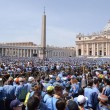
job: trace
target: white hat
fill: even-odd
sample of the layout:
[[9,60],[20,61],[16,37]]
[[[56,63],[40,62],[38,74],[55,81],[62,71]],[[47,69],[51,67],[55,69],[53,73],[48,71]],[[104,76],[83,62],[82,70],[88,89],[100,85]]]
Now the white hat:
[[98,71],[94,72],[97,74],[95,75],[99,75],[99,72]]
[[54,75],[49,75],[50,78],[54,77],[52,76]]
[[81,104],[85,103],[88,99],[89,98],[82,96],[84,95],[79,95],[77,99],[77,101]]
[[29,83],[30,82],[34,81],[34,77],[30,76],[28,79]]
[[2,81],[2,78],[0,78],[0,81]]
[[65,80],[63,81],[67,80],[67,77],[63,77],[62,80]]

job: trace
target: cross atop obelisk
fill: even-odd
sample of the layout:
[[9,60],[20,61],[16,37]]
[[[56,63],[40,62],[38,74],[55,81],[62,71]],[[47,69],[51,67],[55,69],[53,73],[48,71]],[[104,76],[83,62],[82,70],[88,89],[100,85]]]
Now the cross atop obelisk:
[[44,15],[42,17],[42,25],[41,38],[41,48],[40,53],[40,57],[43,61],[46,57],[46,19],[45,10],[45,6],[44,9]]

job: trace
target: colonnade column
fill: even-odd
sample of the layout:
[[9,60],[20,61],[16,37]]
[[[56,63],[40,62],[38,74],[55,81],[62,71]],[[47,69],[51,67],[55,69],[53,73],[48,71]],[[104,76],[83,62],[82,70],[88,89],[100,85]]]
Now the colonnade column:
[[107,46],[107,41],[106,43],[106,55],[108,55],[108,52],[107,49],[108,51]]
[[88,49],[88,43],[86,44],[87,50],[86,54],[88,57],[88,52],[89,54]]
[[18,50],[18,55],[17,55],[19,58],[19,47]]
[[84,45],[82,43],[81,52],[82,57],[84,54]]
[[31,49],[30,50],[30,58],[32,56]]
[[7,48],[5,48],[5,57],[7,54]]
[[23,49],[21,49],[21,57],[23,57]]
[[99,55],[99,51],[98,44],[97,42],[97,57]]
[[95,42],[94,44],[94,57],[95,55]]
[[94,56],[94,43],[92,43],[92,56]]
[[104,56],[104,43],[102,43],[102,56]]
[[76,45],[76,56],[78,56],[78,45]]
[[108,56],[110,56],[110,46],[109,48],[110,44],[108,42]]
[[3,55],[3,47],[2,49],[2,57]]
[[27,51],[27,57],[29,57],[28,52],[28,48]]

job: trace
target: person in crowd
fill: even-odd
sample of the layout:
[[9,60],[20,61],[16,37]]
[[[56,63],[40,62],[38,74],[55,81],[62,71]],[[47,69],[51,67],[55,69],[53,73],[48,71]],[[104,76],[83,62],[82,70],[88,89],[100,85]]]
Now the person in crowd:
[[82,95],[79,95],[77,98],[77,99],[79,110],[85,110],[85,109],[84,105],[87,100],[87,98]]
[[27,110],[37,110],[39,108],[40,100],[38,96],[33,96],[29,98],[27,105]]
[[46,105],[44,104],[46,103],[41,102],[41,100],[39,94],[35,94],[31,97],[30,97],[27,103],[27,110],[51,110],[49,109],[48,109]]
[[79,84],[75,76],[72,76],[71,79],[71,87],[70,91],[74,93],[73,96],[73,98],[78,96]]
[[93,80],[92,79],[90,80],[89,78],[87,86],[84,90],[84,96],[88,98],[88,100],[85,105],[86,108],[91,108],[95,110],[98,103],[98,96],[96,92],[94,92],[94,90],[92,88],[93,84]]
[[54,87],[52,86],[48,86],[46,92],[45,97],[44,95],[44,99],[43,99],[47,106],[49,104],[47,103],[46,103],[48,99],[53,97]]
[[15,86],[18,86],[19,84],[19,77],[17,77],[15,78],[14,79],[13,85]]
[[53,84],[53,86],[59,85],[63,87],[63,85],[60,77],[58,76],[57,75],[56,80]]
[[104,86],[102,93],[108,97],[109,105],[110,103],[110,79],[104,79],[105,88]]
[[[84,95],[84,89],[83,88],[79,88],[78,92],[78,96],[80,95]],[[77,98],[79,97],[74,97],[76,98],[72,99],[78,104]]]
[[99,103],[96,110],[110,110],[110,105],[108,103],[108,97],[106,95],[100,94],[99,93],[98,100],[99,98]]
[[59,99],[63,98],[63,91],[62,86],[58,85],[57,84],[54,88],[54,94],[52,98],[47,99],[46,103],[48,103],[47,107],[51,110],[56,110],[56,101]]
[[72,100],[68,100],[67,103],[67,110],[79,110],[78,104],[74,101]]
[[99,87],[97,88],[99,88],[99,92],[102,93],[104,85],[103,81],[102,83],[103,79],[102,78],[98,78],[99,83]]
[[28,84],[27,82],[28,87],[28,91],[30,91],[32,83],[36,81],[35,80],[34,77],[30,76],[28,79]]
[[10,106],[9,108],[10,105],[10,102],[15,99],[15,93],[16,87],[12,85],[13,83],[13,78],[11,77],[9,77],[7,81],[7,84],[3,86],[4,97],[6,108],[5,106],[6,110],[9,110]]
[[24,103],[25,106],[27,106],[27,104],[29,97],[30,97],[34,94],[35,90],[35,88],[37,84],[35,81],[34,84],[33,82],[29,91],[26,96]]
[[62,99],[58,99],[60,100],[57,100],[56,105],[57,110],[66,110],[66,101]]
[[92,88],[94,91],[95,92],[98,94],[100,93],[99,90],[99,80],[98,79],[94,79],[93,82],[93,87]]
[[55,76],[53,75],[49,75],[49,80],[50,78],[49,83],[53,85],[53,84],[55,81]]
[[27,84],[24,83],[24,79],[21,77],[20,76],[19,81],[20,85],[17,86],[15,91],[15,95],[17,99],[18,99],[22,102],[24,102],[26,95],[28,92],[28,88]]
[[22,102],[21,102],[17,99],[13,100],[12,100],[10,104],[10,109],[13,110],[22,110],[23,104]]

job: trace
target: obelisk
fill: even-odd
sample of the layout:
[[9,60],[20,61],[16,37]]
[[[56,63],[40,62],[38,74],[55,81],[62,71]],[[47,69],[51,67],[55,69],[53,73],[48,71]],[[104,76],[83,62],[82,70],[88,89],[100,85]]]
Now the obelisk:
[[46,57],[46,21],[45,8],[44,9],[44,13],[42,17],[42,25],[41,38],[41,46],[40,55],[40,59],[44,60]]

